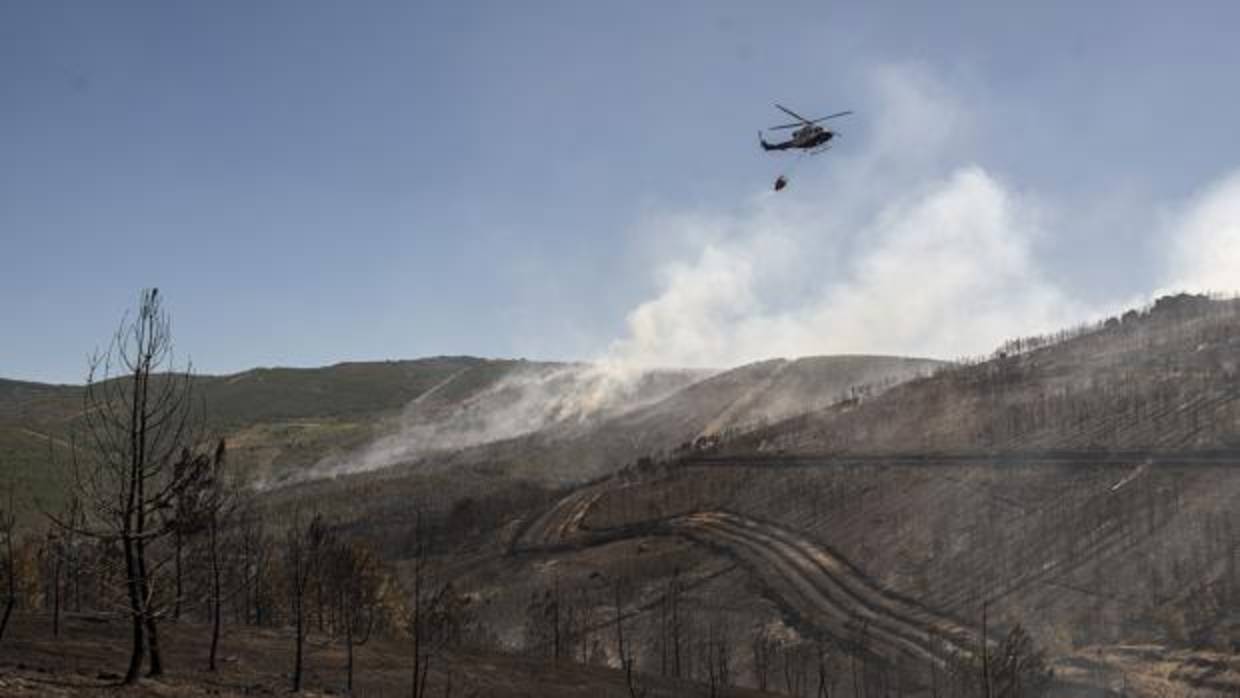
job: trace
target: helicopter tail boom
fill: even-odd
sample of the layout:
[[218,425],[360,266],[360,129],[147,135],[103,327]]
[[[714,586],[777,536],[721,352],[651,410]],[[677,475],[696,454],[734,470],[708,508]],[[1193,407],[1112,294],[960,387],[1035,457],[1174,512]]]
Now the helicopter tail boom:
[[759,141],[762,148],[766,151],[779,150],[783,150],[790,146],[788,143],[774,144],[768,143],[762,136],[761,132],[759,132]]

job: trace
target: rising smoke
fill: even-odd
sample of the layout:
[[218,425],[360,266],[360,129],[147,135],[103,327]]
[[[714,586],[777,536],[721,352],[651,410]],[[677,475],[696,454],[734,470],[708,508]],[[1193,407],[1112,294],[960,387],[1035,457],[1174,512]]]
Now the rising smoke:
[[[487,372],[484,366],[458,371],[411,402],[404,410],[395,429],[355,453],[326,456],[308,470],[298,474],[298,479],[312,479],[368,471],[399,463],[415,461],[425,455],[510,439],[558,424],[566,432],[574,428],[585,428],[597,421],[658,400],[704,376],[710,372],[679,370],[631,370],[602,364],[547,364],[521,363],[491,381],[476,385],[476,372]],[[454,393],[451,399],[439,399],[445,393]],[[461,385],[469,385],[461,398]]]

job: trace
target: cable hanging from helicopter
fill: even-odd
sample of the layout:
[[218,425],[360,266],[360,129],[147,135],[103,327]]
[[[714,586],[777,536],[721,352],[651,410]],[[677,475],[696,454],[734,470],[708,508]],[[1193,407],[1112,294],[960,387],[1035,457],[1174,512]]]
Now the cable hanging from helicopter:
[[[766,141],[761,131],[759,133],[759,142],[764,151],[798,151],[798,157],[793,163],[793,167],[806,155],[816,155],[830,148],[830,141],[839,134],[817,124],[823,121],[851,114],[851,111],[843,111],[815,119],[807,119],[780,104],[774,104],[777,108],[796,119],[797,122],[771,127],[767,130],[777,130],[796,129],[787,141],[772,143]],[[774,184],[774,191],[779,191],[785,188],[789,181],[790,166],[785,172],[778,175]]]

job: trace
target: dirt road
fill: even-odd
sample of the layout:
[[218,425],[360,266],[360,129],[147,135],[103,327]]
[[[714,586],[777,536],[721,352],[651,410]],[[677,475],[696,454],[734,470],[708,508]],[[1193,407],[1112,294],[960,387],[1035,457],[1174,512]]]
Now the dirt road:
[[513,548],[516,553],[545,553],[564,552],[627,538],[655,536],[681,536],[735,558],[761,580],[784,610],[800,623],[883,656],[943,664],[953,654],[971,652],[978,640],[960,623],[882,587],[841,556],[787,528],[724,511],[712,511],[600,530],[583,528],[583,521],[604,490],[596,485],[571,493],[527,528]]

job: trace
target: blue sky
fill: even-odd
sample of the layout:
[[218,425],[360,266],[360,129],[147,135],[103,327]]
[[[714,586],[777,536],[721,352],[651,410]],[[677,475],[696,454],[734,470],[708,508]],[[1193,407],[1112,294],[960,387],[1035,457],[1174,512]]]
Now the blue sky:
[[[960,298],[979,291],[994,299],[993,317],[1029,317],[1032,327],[1081,319],[1185,280],[1226,278],[1226,272],[1164,244],[1169,236],[1204,235],[1233,224],[1229,176],[1239,164],[1236,3],[1196,3],[1188,9],[1153,3],[798,3],[24,2],[0,3],[0,258],[0,376],[56,381],[81,381],[87,353],[104,341],[142,286],[159,285],[174,315],[178,345],[204,372],[443,354],[569,359],[642,356],[640,363],[724,364],[771,355],[835,350],[941,354],[977,352],[1025,324],[958,325]],[[946,221],[935,206],[968,200],[968,222],[993,213],[994,229],[980,233],[1010,271],[999,287],[963,269],[935,307],[895,308],[901,289],[871,281],[918,271],[875,251],[925,256],[946,234],[917,243],[914,220]],[[852,108],[835,151],[796,165],[792,186],[777,198],[765,191],[788,163],[756,150],[756,129],[781,122],[774,100],[814,114]],[[857,329],[912,314],[927,321],[899,334]]]

